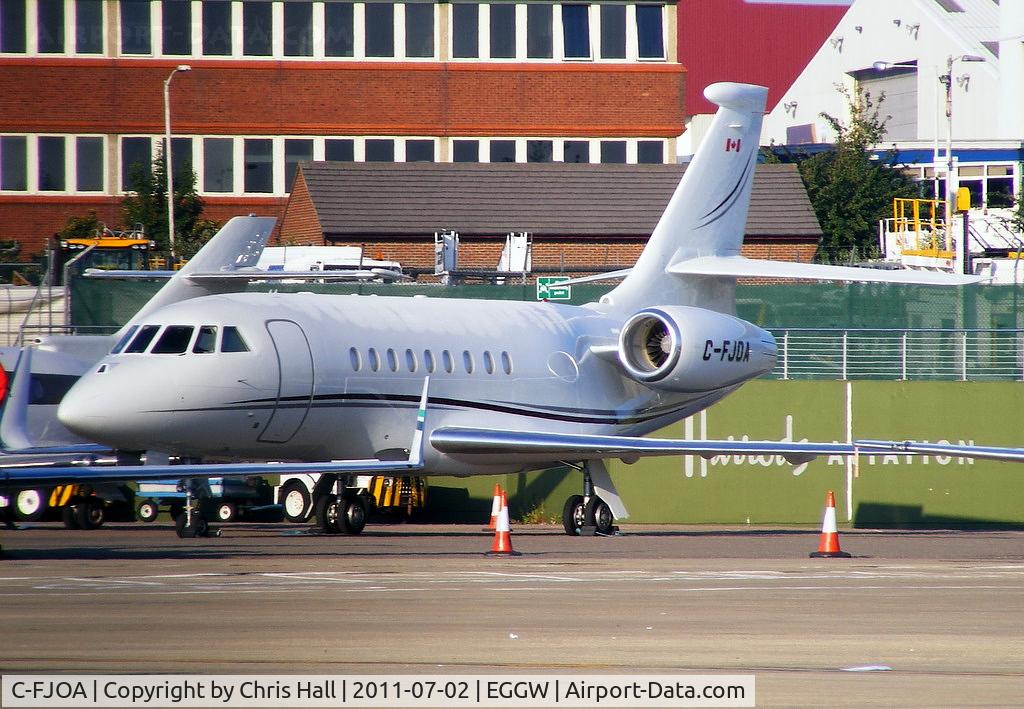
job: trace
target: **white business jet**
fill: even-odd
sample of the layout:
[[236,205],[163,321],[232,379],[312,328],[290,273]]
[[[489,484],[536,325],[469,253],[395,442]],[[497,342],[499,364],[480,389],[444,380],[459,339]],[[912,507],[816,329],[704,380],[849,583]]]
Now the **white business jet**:
[[[393,471],[462,476],[507,473],[567,464],[582,471],[582,492],[567,499],[562,520],[570,535],[589,527],[606,534],[627,512],[601,459],[686,454],[709,456],[735,453],[780,455],[797,464],[821,455],[854,453],[852,444],[659,440],[642,436],[704,409],[775,366],[776,344],[772,334],[734,316],[734,287],[738,276],[967,284],[975,278],[751,260],[740,256],[767,90],[757,86],[720,82],[704,93],[720,107],[706,138],[678,186],[642,254],[620,285],[596,302],[581,306],[507,301],[244,292],[207,295],[232,277],[231,269],[201,275],[185,269],[127,325],[110,352],[79,379],[59,404],[59,420],[76,435],[121,451],[160,451],[187,459],[291,461],[22,471],[25,480],[62,476],[132,479],[288,472],[352,473]],[[365,501],[327,485],[316,491],[317,518],[326,530],[359,532],[365,517]],[[206,258],[260,248],[272,222],[251,216],[232,220],[199,255]],[[199,297],[181,299],[188,287]]]

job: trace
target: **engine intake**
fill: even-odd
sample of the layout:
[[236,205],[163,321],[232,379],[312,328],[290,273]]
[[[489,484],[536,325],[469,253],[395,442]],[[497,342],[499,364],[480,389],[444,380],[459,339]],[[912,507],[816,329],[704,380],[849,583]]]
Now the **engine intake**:
[[661,306],[640,311],[628,319],[622,329],[619,340],[619,361],[629,376],[653,388],[685,392],[707,391],[733,385],[774,369],[776,350],[774,337],[766,331],[738,318],[708,310],[685,306]]

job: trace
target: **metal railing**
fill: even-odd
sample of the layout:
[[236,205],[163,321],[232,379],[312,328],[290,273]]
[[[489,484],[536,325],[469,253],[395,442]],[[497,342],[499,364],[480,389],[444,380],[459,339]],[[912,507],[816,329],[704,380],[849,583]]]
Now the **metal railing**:
[[776,366],[769,377],[781,379],[871,379],[977,381],[1024,380],[1024,329],[842,329],[770,328],[776,338],[778,350]]

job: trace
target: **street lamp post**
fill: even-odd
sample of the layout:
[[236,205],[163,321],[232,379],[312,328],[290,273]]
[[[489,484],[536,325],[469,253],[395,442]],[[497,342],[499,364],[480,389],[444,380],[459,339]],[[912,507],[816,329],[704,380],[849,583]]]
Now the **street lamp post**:
[[191,71],[191,66],[182,64],[173,69],[164,82],[163,88],[165,130],[165,137],[164,154],[167,182],[168,234],[169,238],[170,260],[172,269],[176,260],[175,241],[174,208],[173,167],[171,144],[171,126],[169,92],[171,82],[176,72],[186,72]]
[[[954,62],[983,62],[985,58],[975,55],[962,54],[964,55],[948,55],[946,65],[946,72],[938,77],[939,82],[944,86],[945,94],[945,113],[947,126],[946,145],[946,187],[944,219],[945,223],[945,250],[950,251],[952,247],[952,216],[954,209],[955,192],[953,188],[954,161],[953,152],[952,121],[952,70]],[[896,63],[880,61],[873,64],[873,69],[881,71],[893,68],[917,68],[917,63]],[[936,139],[936,153],[938,143]]]

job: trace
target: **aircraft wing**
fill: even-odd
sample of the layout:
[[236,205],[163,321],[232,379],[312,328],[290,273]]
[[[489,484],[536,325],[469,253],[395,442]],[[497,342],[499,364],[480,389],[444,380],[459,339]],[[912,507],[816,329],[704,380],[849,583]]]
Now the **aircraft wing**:
[[1024,448],[1001,447],[946,444],[919,443],[912,441],[903,441],[859,440],[854,443],[861,451],[873,454],[909,454],[951,456],[1012,462],[1024,462]]
[[513,455],[518,458],[540,461],[567,460],[572,461],[611,458],[619,458],[629,461],[642,457],[693,454],[708,458],[720,455],[779,455],[794,464],[806,462],[820,455],[851,455],[857,452],[853,444],[798,442],[706,440],[693,441],[620,436],[511,431],[455,427],[445,427],[434,430],[430,436],[430,444],[440,452],[455,455]]
[[[200,272],[190,274],[184,277],[192,282],[216,283],[238,281],[242,282],[291,280],[302,281],[363,281],[379,279],[388,282],[411,280],[409,276],[397,271],[381,268],[315,271],[265,271],[253,269],[240,269],[232,271]],[[141,280],[168,279],[174,275],[175,271],[139,271],[88,269],[84,274],[86,278],[121,280]]]

